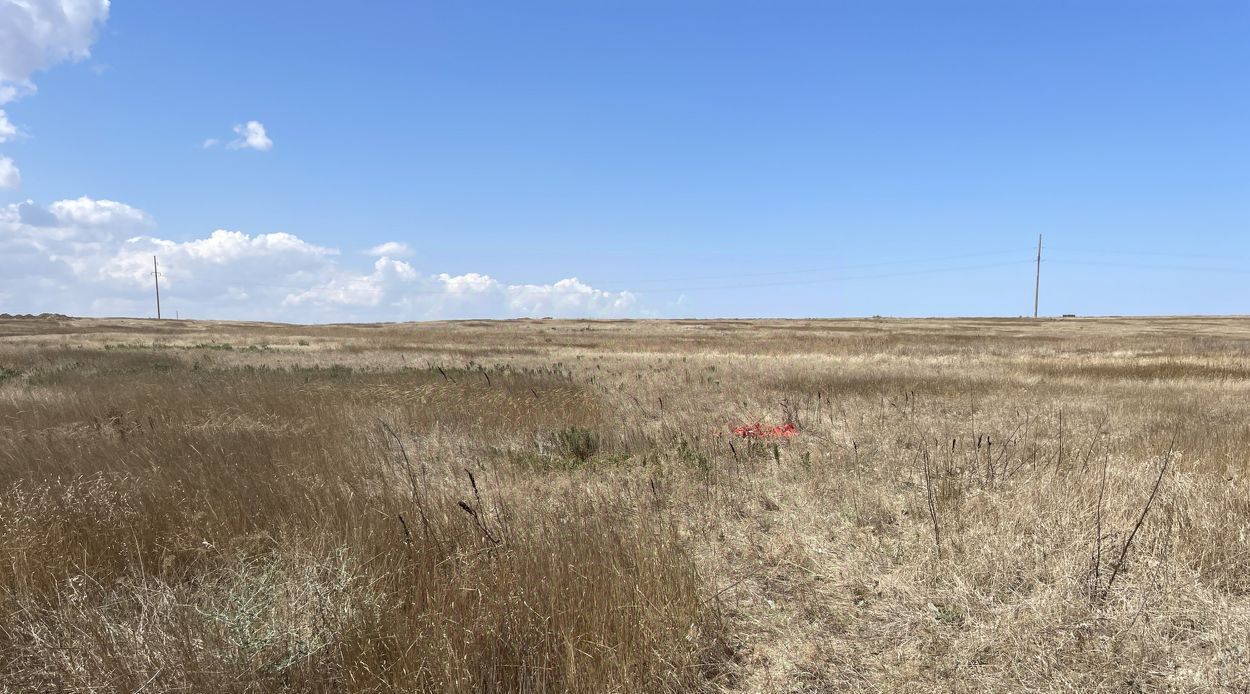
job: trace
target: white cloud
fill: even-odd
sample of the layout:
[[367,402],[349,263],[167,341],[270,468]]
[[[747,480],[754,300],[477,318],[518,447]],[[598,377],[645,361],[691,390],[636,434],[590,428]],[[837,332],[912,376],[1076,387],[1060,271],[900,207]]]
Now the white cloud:
[[223,286],[245,287],[259,278],[280,280],[289,275],[323,270],[327,258],[337,254],[336,250],[307,243],[291,234],[281,232],[252,236],[238,231],[216,230],[209,237],[179,242],[147,236],[132,237],[126,240],[107,257],[99,259],[93,277],[89,269],[80,273],[88,278],[137,287],[149,286],[152,256],[159,256],[165,278],[163,286],[185,289],[196,294],[217,292]]
[[597,315],[622,315],[633,309],[637,298],[630,292],[609,292],[593,288],[575,278],[568,278],[549,285],[512,285],[507,288],[509,306],[513,312],[522,315],[550,314],[563,316],[590,313]]
[[273,148],[273,142],[267,135],[265,127],[260,121],[252,120],[244,124],[234,126],[234,132],[240,137],[227,145],[232,149],[250,148],[259,151],[267,151]]
[[356,309],[356,317],[385,315],[427,319],[477,317],[490,318],[527,316],[582,317],[623,317],[642,313],[633,293],[599,291],[571,277],[551,284],[508,285],[484,274],[470,273],[454,276],[444,273],[424,277],[406,262],[380,258],[375,263],[374,272],[366,275],[345,273],[304,291],[288,295],[282,303],[337,316],[343,309]]
[[504,284],[486,274],[425,274],[406,261],[383,255],[364,271],[347,267],[338,249],[317,245],[286,232],[254,234],[219,229],[204,237],[178,241],[154,236],[155,223],[145,211],[119,202],[82,197],[41,206],[28,201],[0,207],[0,283],[0,312],[58,312],[82,315],[151,315],[152,255],[159,256],[163,304],[185,316],[295,321],[402,320],[465,317],[508,317],[523,316],[604,317],[642,314],[634,294],[597,290],[574,278],[547,284]]
[[215,138],[207,138],[202,142],[201,147],[204,149],[209,149],[214,147],[219,144],[219,140]]
[[[34,92],[35,86],[31,79],[35,73],[67,60],[80,60],[90,55],[89,49],[95,39],[97,30],[108,18],[109,0],[0,0],[0,105]],[[0,188],[18,188],[21,183],[20,172],[12,160],[0,154]],[[0,109],[0,144],[20,135],[19,129],[9,121],[5,112]]]
[[21,176],[19,170],[11,159],[0,155],[0,189],[15,189],[21,186]]
[[19,129],[8,120],[6,112],[0,108],[0,144],[16,138],[19,133]]
[[290,294],[283,301],[284,305],[301,305],[377,307],[395,285],[414,282],[419,278],[415,269],[406,262],[380,258],[374,264],[374,272],[368,275],[349,275],[334,278],[327,282],[304,291]]
[[441,283],[444,291],[450,295],[459,296],[465,296],[482,295],[503,290],[502,286],[495,280],[487,275],[483,275],[476,273],[469,273],[453,277],[443,272],[434,279]]
[[48,207],[48,211],[65,227],[89,227],[131,232],[155,226],[150,216],[144,211],[123,203],[107,200],[95,200],[85,196],[76,199],[57,201]]
[[364,254],[377,257],[402,258],[410,257],[413,253],[412,249],[406,243],[393,241],[388,241],[365,250]]
[[33,74],[67,60],[75,61],[88,57],[98,29],[107,20],[110,0],[0,0],[0,104],[35,90],[31,78]]

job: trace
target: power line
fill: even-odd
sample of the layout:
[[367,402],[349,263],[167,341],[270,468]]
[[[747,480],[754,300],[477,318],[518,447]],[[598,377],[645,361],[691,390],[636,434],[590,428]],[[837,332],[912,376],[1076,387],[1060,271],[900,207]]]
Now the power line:
[[729,280],[743,278],[781,276],[790,276],[800,274],[823,273],[872,268],[948,261],[990,256],[1013,255],[1023,256],[1024,249],[985,251],[935,257],[865,263],[846,264],[834,266],[814,267],[803,269],[791,269],[763,272],[726,274],[722,275],[688,276],[673,278],[659,278],[595,279],[598,284],[661,284],[675,282]]
[[[594,281],[601,291],[619,292],[628,291],[639,294],[665,294],[804,286],[899,277],[933,275],[997,268],[1016,267],[1026,264],[1035,266],[1034,318],[1040,315],[1040,270],[1042,259],[1042,237],[1039,233],[1038,247],[1029,251],[1033,258],[1023,259],[1022,249],[986,251],[922,258],[759,272],[661,279],[632,279],[614,282],[599,279]],[[1212,273],[1250,274],[1250,269],[1210,266],[1076,260],[1053,257],[1056,251],[1071,253],[1205,258],[1236,259],[1231,257],[1188,254],[1155,253],[1147,251],[1082,250],[1044,246],[1048,252],[1047,263],[1075,266]],[[845,271],[1017,254],[1018,260],[863,274],[841,274]],[[770,282],[734,282],[728,281],[754,278],[791,277],[814,273],[838,273],[833,276],[792,279]],[[301,291],[292,285],[258,282],[245,282],[238,285],[245,288],[269,288],[289,293]],[[401,291],[404,296],[441,296],[449,293],[445,288]],[[159,289],[159,268],[154,255],[154,280],[157,304],[157,318],[161,317]],[[690,282],[697,283],[671,287],[639,287],[648,284],[665,284]],[[626,285],[627,289],[603,289],[602,285]],[[495,278],[501,284],[510,284]],[[713,284],[696,284],[705,281]]]
[[[746,283],[739,283],[723,285],[673,287],[647,289],[635,293],[657,294],[738,289],[744,289],[814,285],[856,280],[880,279],[896,277],[941,274],[964,271],[1009,267],[1034,263],[1031,259],[908,271],[852,275],[780,282]],[[448,294],[446,290],[403,291],[404,296],[438,296]],[[293,288],[286,286],[261,283],[249,283],[245,286],[271,288],[291,292]],[[629,289],[600,289],[611,292],[634,291]],[[870,264],[864,267],[870,267],[877,264]],[[769,275],[782,273],[766,273]]]
[[[905,276],[935,274],[1010,266],[1034,262],[1023,258],[1018,260],[930,269],[871,274],[849,275],[788,281],[705,286],[662,287],[642,289],[640,293],[664,293],[742,288],[756,288],[819,284],[849,280],[887,278]],[[648,282],[657,283],[729,280],[744,278],[784,276],[822,272],[826,273],[957,259],[1009,254],[1021,254],[1019,250],[979,252],[945,256],[929,259],[917,259],[831,266],[822,268],[799,269],[768,272],[645,280],[622,280],[621,284],[628,283],[631,287]],[[296,290],[291,285],[259,282],[246,282],[238,285],[247,288],[266,288],[290,292]],[[405,291],[404,295],[441,295],[448,292],[441,290],[429,291]],[[595,285],[612,285],[612,282],[596,279]],[[603,291],[640,291],[631,289],[612,289]],[[502,284],[510,284],[501,280],[493,278]]]
[[[927,275],[1015,266],[1026,264],[1031,265],[1033,260],[1020,260],[974,265],[969,265],[934,269],[860,275],[845,275],[818,279],[781,282],[708,286],[697,286],[645,290],[645,293],[670,293],[775,287],[811,285],[856,280],[879,279],[907,276]],[[629,291],[627,290],[603,290],[607,291]]]
[[1225,255],[1187,253],[1167,251],[1143,251],[1126,248],[1100,249],[1058,246],[1048,246],[1047,249],[1052,252],[1077,254],[1078,255],[1106,255],[1119,257],[1124,256],[1141,256],[1179,258],[1186,258],[1198,260],[1244,261],[1250,258]]
[[1224,267],[1153,264],[1127,263],[1052,259],[1047,262],[1055,264],[1091,267],[1107,267],[1131,269],[1161,270],[1174,271],[1201,272],[1211,272],[1237,274],[1250,274],[1250,270],[1242,268]]

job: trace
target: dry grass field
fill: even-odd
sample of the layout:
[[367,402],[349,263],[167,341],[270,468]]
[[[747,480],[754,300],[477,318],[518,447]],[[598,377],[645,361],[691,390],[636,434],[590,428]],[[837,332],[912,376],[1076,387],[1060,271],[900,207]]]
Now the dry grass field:
[[[1246,691],[1250,676],[1250,319],[703,321],[634,322],[528,321],[331,326],[51,318],[0,321],[0,692],[411,692]],[[734,437],[732,426],[794,423],[793,437],[757,440]]]

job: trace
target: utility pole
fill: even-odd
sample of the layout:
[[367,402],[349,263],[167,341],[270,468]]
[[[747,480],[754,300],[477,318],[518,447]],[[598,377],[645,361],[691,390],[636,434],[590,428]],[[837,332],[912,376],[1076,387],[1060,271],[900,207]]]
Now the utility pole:
[[159,272],[157,264],[157,258],[154,254],[153,259],[153,265],[154,269],[152,274],[154,278],[156,297],[156,316],[158,320],[162,318],[161,317],[159,283]]
[[1039,234],[1037,253],[1036,273],[1035,284],[1034,319],[1038,319],[1038,313],[1040,289],[1040,269],[1042,254],[1042,234]]

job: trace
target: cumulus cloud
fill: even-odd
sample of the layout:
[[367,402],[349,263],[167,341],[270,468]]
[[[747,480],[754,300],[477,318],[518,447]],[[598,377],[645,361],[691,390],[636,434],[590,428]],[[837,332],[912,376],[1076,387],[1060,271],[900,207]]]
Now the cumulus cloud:
[[[265,126],[260,122],[253,119],[243,124],[238,124],[233,127],[236,138],[226,143],[227,149],[251,149],[259,151],[267,151],[273,148],[273,140],[269,138]],[[201,141],[201,149],[212,149],[221,144],[221,139],[211,137]]]
[[0,189],[15,189],[21,186],[21,180],[20,172],[12,160],[4,156],[0,156]]
[[147,286],[150,282],[151,260],[154,255],[160,256],[166,278],[164,284],[171,288],[183,285],[196,292],[211,291],[223,284],[242,285],[257,277],[279,277],[300,272],[316,272],[324,263],[324,258],[338,254],[336,250],[307,243],[292,234],[280,232],[253,236],[238,231],[216,230],[209,237],[180,242],[146,236],[128,238],[111,255],[100,262],[96,278],[137,287]]
[[267,151],[273,148],[273,142],[267,135],[265,127],[260,121],[252,120],[245,124],[235,125],[233,130],[239,137],[228,144],[229,148],[234,149],[250,148],[259,151]]
[[413,253],[412,250],[406,243],[393,241],[388,241],[365,250],[364,254],[377,257],[402,258],[410,257]]
[[[107,20],[110,0],[0,0],[0,105],[34,92],[35,86],[31,79],[35,73],[67,60],[80,60],[87,57],[99,27]],[[12,160],[0,154],[0,189],[20,187],[20,172]],[[19,129],[9,121],[5,112],[0,109],[0,144],[20,135]]]
[[159,237],[150,214],[124,203],[83,197],[40,206],[30,201],[0,207],[0,256],[7,259],[0,273],[0,312],[58,312],[83,315],[151,315],[152,255],[160,258],[163,304],[185,316],[277,320],[301,322],[527,316],[598,317],[637,315],[642,312],[633,293],[600,291],[572,277],[549,284],[505,284],[485,274],[469,273],[458,275],[424,273],[394,253],[378,253],[369,269],[351,268],[338,249],[317,245],[285,231],[255,234],[219,229],[204,237],[176,240]]
[[293,306],[306,305],[323,306],[376,307],[385,299],[389,291],[402,284],[411,283],[419,278],[415,269],[406,262],[380,258],[375,263],[373,272],[367,275],[345,275],[303,291],[289,294],[283,300],[284,305]]
[[0,144],[16,138],[19,133],[18,128],[8,120],[6,112],[0,108]]
[[[123,203],[107,200],[95,200],[84,196],[77,199],[58,201],[49,206],[48,211],[52,217],[67,227],[87,227],[99,229],[104,228],[112,230],[134,230],[155,226],[152,218],[144,211]],[[26,203],[27,210],[35,206],[31,203]]]
[[525,315],[548,314],[565,316],[587,310],[600,315],[622,315],[631,310],[637,298],[630,292],[609,292],[593,288],[575,278],[568,278],[549,285],[511,285],[506,290],[510,309],[515,313]]
[[478,296],[502,290],[501,285],[495,280],[487,275],[483,275],[476,273],[469,273],[457,276],[453,276],[443,273],[436,276],[435,280],[441,283],[443,291],[454,296]]
[[574,278],[561,280],[551,284],[505,284],[485,274],[469,273],[453,276],[446,273],[424,276],[408,263],[383,257],[376,260],[373,272],[366,274],[342,273],[319,285],[286,296],[283,301],[284,306],[299,307],[328,316],[344,314],[355,317],[387,315],[426,319],[474,317],[493,318],[528,316],[581,317],[625,317],[641,313],[636,296],[628,292],[609,292],[593,288]]
[[108,19],[109,0],[21,0],[0,2],[0,104],[35,90],[31,78],[33,74],[66,60],[75,61],[88,57],[99,27]]
[[508,315],[525,316],[584,317],[623,317],[638,314],[637,296],[628,291],[610,292],[594,288],[575,278],[563,279],[551,284],[504,284],[486,275],[471,273],[455,276],[444,273],[436,276],[446,296],[458,299],[455,305],[464,308],[483,303],[490,304],[495,297],[502,303]]

